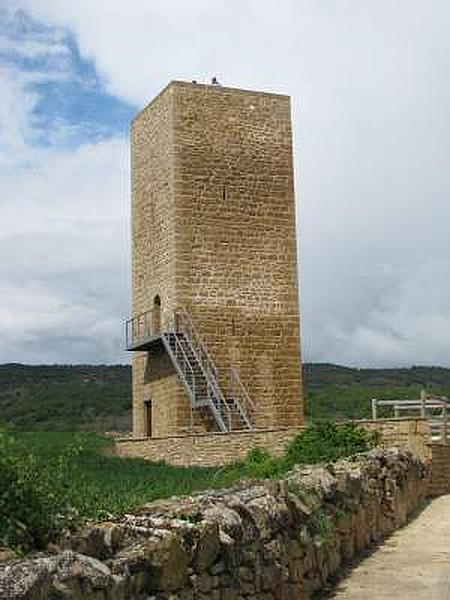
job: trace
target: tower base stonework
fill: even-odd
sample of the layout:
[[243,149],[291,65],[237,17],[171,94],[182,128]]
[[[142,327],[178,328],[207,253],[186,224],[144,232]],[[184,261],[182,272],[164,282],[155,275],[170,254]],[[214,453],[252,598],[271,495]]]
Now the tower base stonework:
[[267,439],[283,438],[303,423],[303,402],[300,355],[295,206],[293,176],[290,98],[282,95],[174,81],[167,86],[133,121],[131,136],[132,198],[132,260],[133,316],[127,324],[127,348],[133,352],[133,434],[135,438],[176,439],[217,432],[243,441],[258,431],[272,432]]
[[227,433],[208,433],[152,438],[145,437],[141,438],[121,439],[116,441],[115,451],[118,456],[140,458],[154,462],[163,461],[170,465],[192,467],[198,466],[211,467],[224,465],[245,459],[247,452],[253,448],[267,451],[274,456],[281,456],[284,452],[287,443],[299,433],[302,428],[290,427],[292,428],[260,429]]

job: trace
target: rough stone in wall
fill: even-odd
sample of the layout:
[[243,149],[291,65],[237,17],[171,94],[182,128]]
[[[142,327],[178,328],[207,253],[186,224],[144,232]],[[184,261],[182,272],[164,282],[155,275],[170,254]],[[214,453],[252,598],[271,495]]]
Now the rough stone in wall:
[[124,600],[128,599],[167,600],[299,599],[308,598],[325,584],[328,578],[363,549],[401,526],[421,504],[427,492],[428,474],[425,464],[406,449],[376,450],[326,466],[299,466],[280,481],[242,482],[228,490],[214,491],[148,504],[116,521],[94,525],[62,539],[52,555],[40,555],[33,558],[10,560],[0,563],[0,598],[32,600],[50,598],[78,600]]
[[431,496],[437,496],[443,494],[448,494],[450,491],[450,446],[442,444],[433,443],[428,446],[428,450],[430,454],[431,471],[429,492]]

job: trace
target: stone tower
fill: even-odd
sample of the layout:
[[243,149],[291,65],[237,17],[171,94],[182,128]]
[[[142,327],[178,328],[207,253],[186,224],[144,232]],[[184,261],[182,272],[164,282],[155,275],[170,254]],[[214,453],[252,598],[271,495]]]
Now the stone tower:
[[301,425],[303,421],[303,409],[300,354],[296,239],[290,99],[283,95],[173,81],[133,120],[131,137],[132,201],[132,272],[133,316],[127,324],[127,348],[133,351],[133,437],[160,437],[213,430],[268,429]]

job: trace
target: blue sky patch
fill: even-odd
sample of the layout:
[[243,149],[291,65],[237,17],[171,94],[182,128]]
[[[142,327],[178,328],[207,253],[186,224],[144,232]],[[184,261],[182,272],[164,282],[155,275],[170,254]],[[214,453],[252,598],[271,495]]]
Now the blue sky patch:
[[71,145],[88,141],[95,142],[102,138],[127,133],[130,121],[137,109],[102,91],[100,85],[88,86],[76,81],[47,82],[34,84],[34,91],[38,93],[39,100],[34,111],[34,122],[36,130],[39,134],[37,138],[42,145]]
[[27,142],[34,145],[46,146],[69,147],[127,133],[131,119],[138,108],[106,92],[106,85],[97,72],[93,61],[85,60],[80,54],[76,42],[70,32],[64,29],[46,26],[31,19],[22,11],[7,11],[0,11],[0,64],[20,75],[25,81],[25,89],[33,94],[32,131],[27,133],[28,137]]

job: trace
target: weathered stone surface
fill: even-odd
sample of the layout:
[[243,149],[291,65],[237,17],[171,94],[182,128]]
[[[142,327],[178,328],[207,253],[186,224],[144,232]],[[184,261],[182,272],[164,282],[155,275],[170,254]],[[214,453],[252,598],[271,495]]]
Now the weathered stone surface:
[[16,554],[9,548],[0,548],[0,562],[12,560],[12,559],[16,558]]
[[210,522],[206,522],[199,524],[199,536],[196,543],[193,563],[197,571],[206,570],[214,564],[220,552],[220,545],[219,528],[218,523]]
[[265,599],[305,599],[321,588],[340,566],[374,541],[382,538],[405,521],[420,505],[427,492],[427,470],[424,463],[407,451],[393,449],[372,451],[328,466],[298,467],[281,482],[240,483],[232,488],[148,504],[114,522],[92,525],[60,540],[49,554],[19,560],[10,553],[0,564],[0,598],[16,600],[82,600],[136,600]]
[[112,596],[114,588],[118,588],[118,584],[105,564],[93,558],[70,551],[65,551],[58,555],[22,561],[13,561],[0,571],[0,598],[15,600],[44,600],[51,598],[81,600],[85,598],[90,598],[94,599]]
[[217,504],[219,505],[206,509],[204,512],[204,517],[206,521],[212,521],[217,523],[222,531],[234,539],[240,539],[242,535],[242,520],[237,512],[223,505]]
[[61,548],[68,549],[100,559],[104,559],[111,555],[118,549],[123,538],[123,529],[115,523],[105,522],[84,530],[75,535],[69,535],[62,539],[60,543]]
[[175,533],[166,531],[152,537],[145,541],[120,551],[109,564],[114,573],[126,576],[130,575],[134,577],[135,587],[139,587],[141,591],[164,590],[173,591],[183,586],[187,579],[188,573],[189,556],[181,539]]

